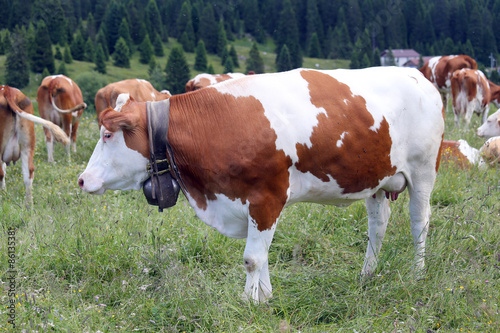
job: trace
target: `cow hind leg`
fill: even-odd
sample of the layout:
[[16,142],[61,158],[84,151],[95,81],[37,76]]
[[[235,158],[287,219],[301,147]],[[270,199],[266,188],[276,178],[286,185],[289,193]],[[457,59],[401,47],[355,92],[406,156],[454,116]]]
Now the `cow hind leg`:
[[423,172],[421,170],[417,177],[412,177],[413,185],[409,187],[410,202],[409,206],[411,223],[411,231],[413,238],[416,253],[415,256],[415,267],[418,273],[424,270],[425,264],[425,252],[426,240],[428,232],[430,215],[431,215],[430,198],[436,176],[435,169],[429,170],[429,172]]
[[368,233],[369,239],[364,264],[361,273],[362,276],[372,275],[377,265],[377,257],[379,253],[391,213],[389,202],[385,195],[385,191],[381,189],[376,194],[376,195],[365,200],[368,216]]
[[244,264],[247,274],[244,297],[252,300],[255,302],[260,302],[264,301],[272,295],[272,287],[270,282],[268,262],[268,251],[274,235],[276,224],[276,222],[270,230],[259,231],[255,222],[251,219],[250,219],[244,254]]
[[33,152],[31,149],[26,149],[26,148],[21,151],[22,171],[25,188],[26,207],[32,207],[33,205],[32,191],[32,187],[34,175]]
[[48,129],[44,128],[45,135],[46,139],[47,155],[48,162],[54,162],[53,153],[53,139],[52,135]]

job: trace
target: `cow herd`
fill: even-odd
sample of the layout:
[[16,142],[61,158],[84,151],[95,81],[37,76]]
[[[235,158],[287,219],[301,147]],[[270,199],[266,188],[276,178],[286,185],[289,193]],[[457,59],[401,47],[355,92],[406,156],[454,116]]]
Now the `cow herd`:
[[[168,123],[164,134],[170,172],[199,218],[226,236],[247,239],[243,257],[247,275],[245,295],[255,301],[263,301],[272,294],[268,264],[268,252],[281,212],[289,205],[303,201],[344,206],[361,199],[366,201],[369,239],[362,275],[373,273],[390,215],[389,201],[394,201],[402,191],[409,190],[411,227],[416,251],[415,263],[417,270],[424,267],[425,244],[430,214],[430,196],[440,162],[449,158],[472,164],[496,164],[500,151],[500,111],[488,117],[489,104],[500,102],[500,88],[488,80],[477,68],[476,62],[468,56],[444,56],[430,59],[420,70],[390,67],[326,71],[298,69],[282,73],[255,75],[233,74],[215,75],[201,74],[186,83],[186,93],[172,96],[168,91],[158,91],[146,80],[131,79],[112,83],[99,90],[94,99],[101,137],[85,169],[77,181],[81,189],[92,194],[101,194],[108,190],[140,189],[149,176],[148,165],[155,164],[148,135],[151,131],[150,111]],[[65,145],[68,156],[75,145],[79,120],[86,106],[76,83],[64,75],[45,77],[38,90],[37,99],[40,117],[33,116],[33,104],[20,90],[0,85],[0,182],[5,190],[5,165],[21,158],[28,207],[32,203],[31,193],[35,139],[33,122],[44,126],[49,162],[53,162],[53,140],[60,141]],[[473,112],[480,114],[483,123],[476,132],[480,136],[490,138],[479,151],[463,141],[444,141],[444,111],[451,96],[456,126],[460,126],[461,118],[467,127]]]

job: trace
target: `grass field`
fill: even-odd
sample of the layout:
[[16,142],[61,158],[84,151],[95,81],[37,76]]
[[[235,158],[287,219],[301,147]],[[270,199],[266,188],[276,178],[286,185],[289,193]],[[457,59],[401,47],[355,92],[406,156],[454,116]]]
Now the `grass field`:
[[[473,168],[464,172],[453,165],[442,165],[432,197],[432,214],[427,245],[426,273],[418,278],[412,274],[413,248],[408,215],[408,193],[404,193],[391,205],[392,215],[382,249],[379,266],[374,277],[362,281],[359,277],[367,244],[367,217],[363,201],[344,208],[310,204],[297,204],[285,210],[270,250],[270,272],[275,296],[264,304],[257,305],[241,300],[246,277],[242,259],[245,242],[224,237],[195,217],[194,212],[182,195],[176,206],[161,213],[147,203],[141,192],[109,192],[99,197],[81,192],[76,179],[84,169],[99,136],[94,113],[85,112],[80,124],[77,151],[68,162],[61,145],[55,146],[55,164],[48,164],[42,128],[36,126],[37,143],[35,155],[34,208],[28,211],[24,205],[24,188],[19,164],[7,168],[7,191],[0,193],[1,220],[0,245],[0,331],[111,332],[484,332],[500,332],[499,300],[500,296],[500,178],[498,170]],[[8,322],[9,306],[8,228],[14,228],[16,282],[15,331]],[[477,149],[485,141],[474,135],[479,121],[475,115],[469,130],[456,130],[453,125],[453,117],[447,112],[445,139],[465,139]],[[315,64],[315,59],[307,59],[304,64]],[[113,76],[122,80],[124,72]]]

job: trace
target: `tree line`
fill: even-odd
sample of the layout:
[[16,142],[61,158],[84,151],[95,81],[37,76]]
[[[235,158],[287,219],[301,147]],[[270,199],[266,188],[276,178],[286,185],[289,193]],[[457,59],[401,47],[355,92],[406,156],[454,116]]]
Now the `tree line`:
[[262,60],[258,56],[258,44],[271,37],[276,45],[276,70],[281,71],[302,66],[303,57],[351,59],[351,68],[358,68],[379,65],[380,50],[391,48],[412,48],[424,55],[432,55],[462,53],[470,55],[483,64],[489,64],[491,55],[498,56],[497,45],[500,41],[500,25],[493,25],[493,18],[500,15],[500,0],[225,0],[0,0],[0,8],[9,8],[8,13],[0,23],[0,54],[9,53],[6,79],[22,81],[19,70],[55,73],[53,58],[64,59],[63,65],[72,59],[95,62],[97,71],[106,72],[106,61],[113,58],[113,65],[127,67],[132,53],[139,52],[141,62],[150,64],[150,76],[159,70],[154,57],[165,55],[162,44],[174,37],[182,46],[182,52],[195,52],[197,61],[194,70],[211,71],[204,59],[206,53],[219,55],[227,72],[239,67],[238,58],[230,42],[246,35],[256,40],[245,69],[259,73],[264,71]]

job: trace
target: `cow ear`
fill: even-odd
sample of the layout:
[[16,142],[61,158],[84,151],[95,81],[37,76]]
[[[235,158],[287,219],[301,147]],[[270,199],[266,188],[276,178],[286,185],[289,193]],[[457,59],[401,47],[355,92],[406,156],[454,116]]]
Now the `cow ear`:
[[112,132],[116,132],[118,130],[129,130],[133,129],[137,126],[139,122],[139,118],[138,114],[131,112],[118,112],[111,108],[108,108],[101,113],[100,118],[101,123],[103,124],[105,128]]

